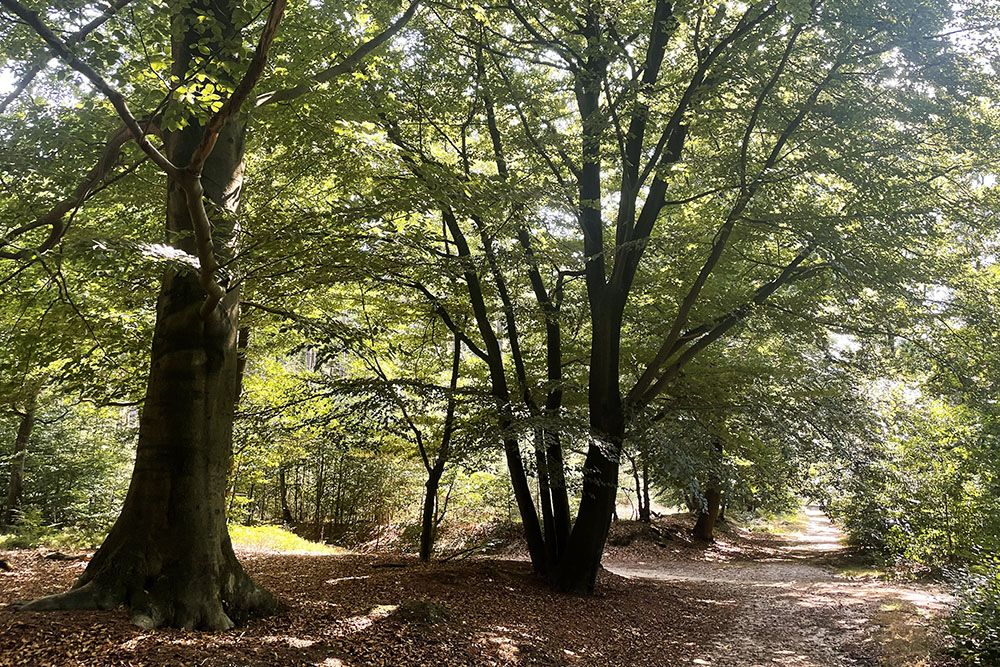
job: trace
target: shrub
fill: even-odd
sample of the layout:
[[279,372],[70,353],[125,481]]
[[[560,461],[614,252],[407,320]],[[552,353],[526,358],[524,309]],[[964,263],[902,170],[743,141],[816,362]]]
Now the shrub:
[[951,621],[951,630],[955,639],[955,653],[965,664],[985,667],[1000,665],[1000,555],[985,555],[977,564],[962,572],[956,579],[959,586],[959,602]]

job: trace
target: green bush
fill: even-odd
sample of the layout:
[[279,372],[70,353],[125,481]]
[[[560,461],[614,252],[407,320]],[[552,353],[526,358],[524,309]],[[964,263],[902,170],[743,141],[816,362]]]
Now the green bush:
[[0,534],[0,549],[21,549],[44,548],[56,550],[77,550],[96,549],[103,540],[108,530],[108,526],[83,527],[62,527],[46,524],[40,511],[36,509],[28,509],[21,517],[17,524],[8,528],[10,532]]
[[959,588],[959,603],[951,621],[951,630],[955,640],[955,653],[965,664],[985,667],[1000,665],[1000,556],[988,555],[956,577]]

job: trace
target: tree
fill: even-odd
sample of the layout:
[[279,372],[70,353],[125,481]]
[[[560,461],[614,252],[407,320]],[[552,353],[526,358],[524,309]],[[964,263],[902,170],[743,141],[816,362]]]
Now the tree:
[[[169,100],[179,100],[185,104],[168,103],[164,114],[142,122],[133,115],[121,93],[72,51],[73,44],[58,37],[37,14],[15,0],[4,0],[3,6],[41,37],[51,51],[83,76],[111,102],[125,126],[113,136],[102,159],[72,197],[36,221],[13,230],[2,244],[47,225],[51,234],[34,248],[3,255],[17,259],[50,250],[66,231],[65,214],[81,204],[112,167],[119,147],[130,135],[152,163],[168,177],[167,240],[176,253],[196,259],[197,272],[183,265],[169,268],[162,279],[147,392],[141,419],[137,458],[132,483],[120,518],[73,591],[25,604],[26,609],[113,607],[122,602],[130,605],[134,622],[147,627],[165,625],[223,630],[253,614],[275,609],[275,599],[250,581],[232,551],[225,523],[227,477],[231,455],[233,418],[239,387],[237,344],[239,303],[237,220],[243,178],[247,120],[241,110],[262,74],[285,7],[284,0],[272,1],[259,42],[241,79],[233,75],[243,47],[242,27],[251,17],[241,3],[184,3],[174,6],[167,38],[171,55]],[[351,69],[404,25],[417,9],[414,2],[399,20],[342,60],[290,88],[271,92],[252,101],[257,106],[297,98]],[[165,145],[162,151],[151,143],[147,134],[158,125]],[[221,59],[205,58],[213,54],[225,54]],[[148,63],[154,72],[164,68]]]
[[[30,10],[11,0],[3,5],[31,26],[56,54],[80,72],[108,97],[139,146],[168,176],[167,237],[177,249],[200,259],[199,272],[170,269],[162,279],[148,386],[141,419],[135,470],[120,518],[72,591],[24,604],[24,610],[110,608],[127,602],[134,622],[147,628],[167,624],[185,628],[226,629],[251,614],[274,610],[276,601],[248,578],[233,553],[225,523],[225,491],[231,447],[232,422],[238,386],[236,345],[239,293],[216,282],[220,263],[234,257],[234,219],[242,182],[245,124],[239,111],[260,76],[284,10],[282,0],[273,3],[258,47],[243,79],[236,84],[219,70],[215,85],[232,93],[208,119],[191,118],[164,132],[165,154],[155,148],[119,93],[85,63]],[[242,46],[236,4],[192,4],[175,13],[171,38],[174,60],[171,71],[178,81],[187,81],[202,59],[198,49],[238,51]],[[219,210],[213,231],[203,197]]]
[[[952,92],[948,79],[920,65],[934,53],[953,60],[942,35],[951,10],[941,3],[925,11],[889,3],[864,9],[837,3],[756,3],[732,13],[726,2],[691,7],[658,1],[652,10],[610,11],[603,2],[586,2],[571,6],[505,7],[479,21],[494,44],[489,48],[493,69],[504,83],[519,123],[513,129],[549,169],[558,197],[551,201],[577,219],[585,267],[590,323],[588,411],[593,440],[587,453],[580,509],[556,576],[560,589],[592,591],[610,521],[618,482],[618,461],[629,426],[672,389],[681,373],[708,347],[740,330],[751,316],[781,296],[807,290],[810,279],[838,280],[856,290],[859,274],[883,278],[901,263],[872,255],[847,232],[851,220],[874,219],[919,244],[941,199],[913,185],[922,171],[933,184],[948,168],[907,159],[880,177],[855,169],[858,158],[877,163],[920,153],[921,144],[900,136],[889,117],[906,118],[908,132],[936,132],[936,119],[910,114],[911,107],[961,108],[960,95],[932,98],[916,88],[919,79]],[[648,299],[661,275],[675,301],[667,326],[639,329],[635,372],[622,366],[632,308]],[[861,155],[844,143],[878,99],[894,110],[877,120],[887,145]],[[888,61],[905,71],[911,86],[891,103],[879,72]],[[927,202],[927,208],[895,209],[880,204],[894,199]],[[722,287],[738,275],[743,284],[727,293]],[[754,256],[744,262],[733,256],[735,247]],[[573,146],[552,131],[557,126],[577,144]],[[514,25],[515,35],[499,28]],[[672,268],[657,271],[659,261]]]

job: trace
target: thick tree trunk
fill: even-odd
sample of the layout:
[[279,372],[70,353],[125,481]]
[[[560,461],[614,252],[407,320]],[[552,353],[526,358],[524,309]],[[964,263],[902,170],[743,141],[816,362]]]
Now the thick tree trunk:
[[23,486],[24,466],[28,444],[34,427],[37,398],[37,392],[29,400],[23,412],[19,413],[20,417],[19,425],[15,439],[12,458],[9,467],[9,479],[5,505],[0,524],[5,525],[12,525],[20,519],[23,499]]
[[[238,383],[237,360],[239,293],[234,287],[206,317],[199,314],[206,296],[195,270],[171,267],[163,277],[158,302],[147,391],[141,418],[135,468],[122,512],[108,536],[71,592],[27,603],[28,610],[130,607],[133,621],[143,627],[171,626],[188,629],[225,630],[253,615],[275,611],[276,599],[253,583],[234,555],[227,529],[225,497],[232,453],[232,431]],[[218,259],[231,272],[236,230],[234,218],[239,202],[243,175],[244,121],[234,117],[225,125],[203,170],[201,181],[206,197],[212,204],[213,239]],[[167,241],[173,246],[197,257],[196,243],[183,189],[171,179],[167,207]],[[174,164],[185,165],[201,139],[203,129],[194,121],[186,129],[166,135],[167,156]],[[174,39],[174,75],[185,77],[197,37],[193,30]],[[231,2],[196,3],[185,11],[213,13],[232,37]]]
[[710,486],[705,493],[705,506],[699,513],[693,532],[694,539],[710,542],[714,541],[714,528],[719,517],[721,496],[721,492],[718,486]]
[[560,590],[589,594],[593,592],[615,506],[618,488],[619,460],[624,436],[625,418],[619,374],[621,319],[624,301],[609,299],[610,303],[592,305],[592,336],[588,398],[592,438],[584,464],[584,475],[581,503],[555,583]]
[[[699,506],[699,514],[693,532],[694,539],[710,542],[714,541],[714,528],[719,518],[722,498],[721,480],[718,472],[714,471],[710,475],[705,494],[705,504]],[[721,439],[715,439],[714,448],[717,459],[716,464],[721,466],[724,448]]]

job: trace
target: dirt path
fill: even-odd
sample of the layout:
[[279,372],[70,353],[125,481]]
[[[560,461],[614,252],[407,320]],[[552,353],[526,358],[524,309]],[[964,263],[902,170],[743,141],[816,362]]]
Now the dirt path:
[[620,576],[671,582],[671,587],[684,586],[732,598],[739,605],[735,621],[713,637],[693,664],[743,667],[786,665],[798,667],[852,667],[860,665],[888,665],[892,667],[914,667],[941,664],[928,657],[941,645],[940,616],[947,610],[948,596],[934,587],[911,585],[899,585],[870,578],[862,579],[846,577],[823,565],[843,551],[842,534],[818,508],[806,508],[806,524],[801,531],[779,540],[753,560],[728,559],[724,550],[706,552],[705,560],[672,560],[634,563],[608,562],[604,566]]

